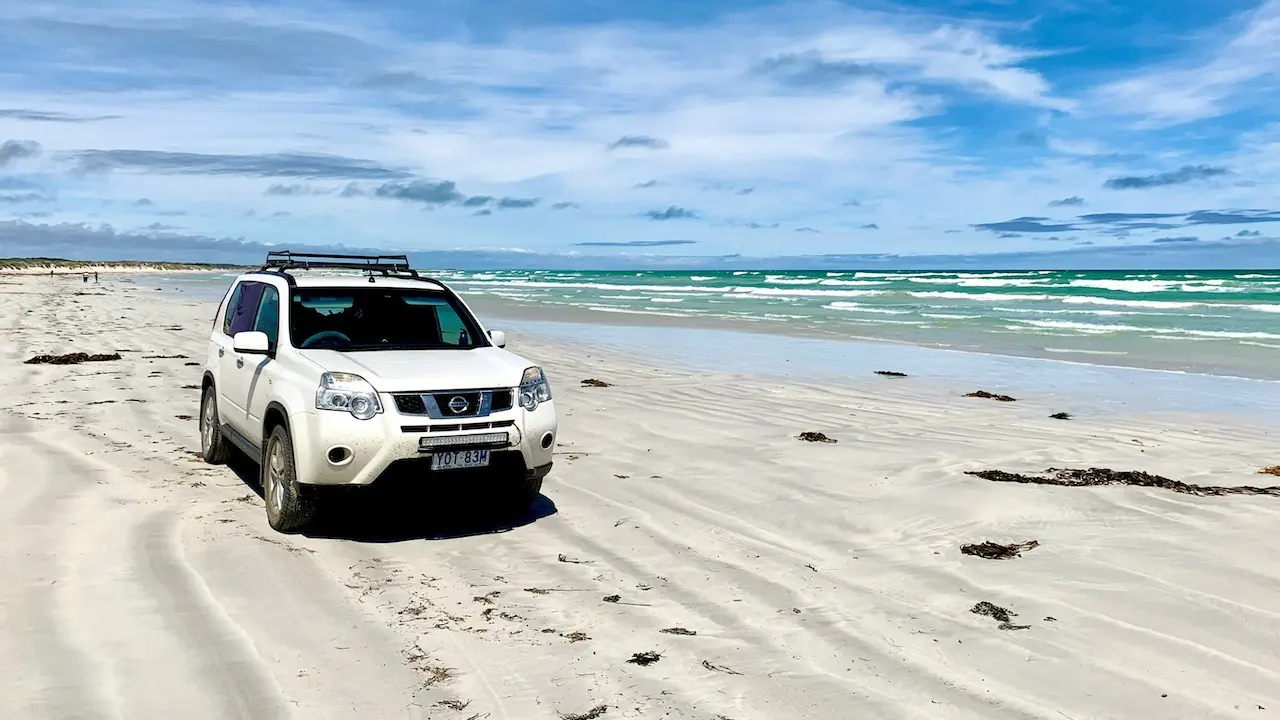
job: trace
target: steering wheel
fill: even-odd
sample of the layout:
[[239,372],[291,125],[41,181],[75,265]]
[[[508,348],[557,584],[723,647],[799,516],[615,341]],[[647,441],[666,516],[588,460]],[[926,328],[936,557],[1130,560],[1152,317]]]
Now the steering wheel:
[[314,334],[305,339],[300,345],[301,348],[310,348],[324,341],[329,340],[340,341],[341,343],[349,345],[351,341],[347,335],[339,331],[329,330],[325,330]]

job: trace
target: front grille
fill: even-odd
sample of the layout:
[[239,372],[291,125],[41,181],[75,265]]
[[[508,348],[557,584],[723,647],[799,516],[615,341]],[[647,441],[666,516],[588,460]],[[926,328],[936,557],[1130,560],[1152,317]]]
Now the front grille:
[[402,432],[409,433],[422,433],[453,432],[511,427],[515,425],[515,420],[505,420],[490,422],[476,422],[453,424],[420,425],[414,426],[406,425],[401,427]]
[[427,414],[427,410],[425,402],[421,395],[395,395],[394,399],[397,409],[401,414],[418,415],[423,415]]
[[435,419],[482,418],[494,412],[510,411],[513,407],[514,396],[511,389],[478,390],[438,391],[426,393],[393,393],[393,399],[398,412],[402,415],[426,416]]
[[510,390],[497,390],[492,392],[492,400],[491,411],[494,412],[509,410],[513,407],[513,392]]

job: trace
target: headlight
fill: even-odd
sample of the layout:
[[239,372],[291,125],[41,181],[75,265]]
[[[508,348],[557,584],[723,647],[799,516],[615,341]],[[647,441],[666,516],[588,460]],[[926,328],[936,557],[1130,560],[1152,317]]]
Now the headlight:
[[365,420],[375,417],[382,409],[377,392],[366,380],[356,374],[340,373],[323,373],[316,395],[316,408],[322,410],[348,411],[355,418]]
[[540,403],[548,401],[552,398],[551,388],[541,368],[536,366],[525,369],[519,389],[519,405],[527,411],[534,411]]

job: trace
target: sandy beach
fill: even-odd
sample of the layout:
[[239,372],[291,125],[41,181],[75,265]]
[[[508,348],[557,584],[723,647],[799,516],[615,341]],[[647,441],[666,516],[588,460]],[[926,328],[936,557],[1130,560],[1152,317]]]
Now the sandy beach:
[[[1014,403],[963,396],[982,386],[906,378],[854,375],[841,384],[695,371],[525,334],[506,322],[512,349],[544,363],[562,415],[559,456],[533,514],[496,528],[481,516],[443,526],[425,508],[381,506],[374,499],[331,506],[330,530],[310,537],[274,534],[246,468],[206,466],[196,455],[198,387],[214,303],[103,276],[102,282],[0,275],[0,491],[0,718],[666,718],[751,720],[761,718],[1263,718],[1280,716],[1280,495],[1191,494],[1158,487],[1069,487],[992,481],[965,471],[1038,473],[1050,468],[1133,469],[1201,486],[1280,486],[1260,469],[1280,463],[1274,427],[1210,415],[1121,412],[1053,419],[1063,408],[1023,386]],[[68,365],[25,364],[33,355],[121,352],[121,360]],[[1037,542],[1008,560],[965,555],[962,544]],[[803,442],[803,432],[819,432],[835,442]],[[654,663],[630,662],[637,653],[655,653]],[[379,523],[398,508],[394,531]]]

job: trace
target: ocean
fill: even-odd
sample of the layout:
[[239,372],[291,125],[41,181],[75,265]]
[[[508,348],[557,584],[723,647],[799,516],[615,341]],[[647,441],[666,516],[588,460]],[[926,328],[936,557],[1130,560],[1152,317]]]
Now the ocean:
[[580,271],[438,271],[431,273],[458,289],[486,315],[548,320],[588,321],[605,324],[674,324],[841,339],[869,339],[995,354],[1280,380],[1280,271],[1090,271],[960,272]]

